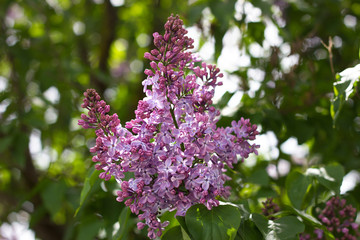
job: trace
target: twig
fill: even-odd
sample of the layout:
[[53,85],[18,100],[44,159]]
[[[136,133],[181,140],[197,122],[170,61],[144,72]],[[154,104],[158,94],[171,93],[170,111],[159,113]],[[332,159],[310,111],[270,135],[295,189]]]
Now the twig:
[[331,70],[334,77],[335,77],[335,74],[333,62],[333,56],[332,52],[333,42],[331,36],[329,36],[329,44],[327,45],[321,40],[322,45],[326,48],[329,53],[329,58]]

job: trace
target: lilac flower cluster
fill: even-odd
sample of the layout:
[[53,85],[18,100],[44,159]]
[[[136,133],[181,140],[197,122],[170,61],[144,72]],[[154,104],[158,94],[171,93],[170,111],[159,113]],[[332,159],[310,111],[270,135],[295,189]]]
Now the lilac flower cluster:
[[[326,204],[325,208],[321,212],[318,217],[322,223],[326,226],[327,230],[333,234],[336,240],[354,240],[359,239],[360,235],[359,228],[359,224],[355,223],[356,213],[357,213],[356,209],[351,206],[353,205],[346,205],[346,200],[338,197],[332,197]],[[325,239],[323,231],[319,229],[315,229],[314,232],[316,238],[313,237],[309,234],[302,234],[300,237],[301,240],[313,239]]]
[[268,219],[273,220],[276,218],[272,215],[274,214],[280,211],[280,210],[279,206],[275,203],[274,203],[272,198],[268,198],[262,203],[264,207],[263,209],[262,207],[262,212],[264,216],[268,217]]
[[[98,177],[108,180],[113,176],[121,184],[121,189],[118,193],[117,201],[124,202],[143,222],[138,223],[138,229],[148,226],[148,237],[152,239],[162,235],[162,230],[168,223],[162,223],[158,218],[159,212],[177,210],[176,215],[184,216],[188,208],[195,204],[202,203],[209,209],[219,204],[217,197],[228,197],[231,189],[223,184],[230,178],[225,173],[225,166],[230,167],[248,157],[251,152],[257,154],[258,145],[248,143],[258,135],[257,126],[242,118],[237,122],[233,121],[231,127],[221,128],[215,127],[221,113],[211,105],[215,87],[222,84],[217,80],[223,76],[215,66],[202,63],[188,50],[193,48],[193,40],[186,36],[187,31],[183,27],[183,23],[178,16],[171,15],[165,25],[165,35],[154,33],[154,44],[156,48],[149,53],[145,53],[144,57],[150,60],[151,69],[144,70],[148,77],[142,82],[146,97],[138,102],[135,118],[122,126],[116,114],[108,115],[109,107],[93,89],[87,90],[82,107],[89,110],[88,115],[82,114],[79,124],[86,128],[96,128],[96,146],[89,150],[95,154],[93,161],[98,163],[95,168],[102,171]],[[127,171],[133,173],[133,177],[128,180],[123,179]]]

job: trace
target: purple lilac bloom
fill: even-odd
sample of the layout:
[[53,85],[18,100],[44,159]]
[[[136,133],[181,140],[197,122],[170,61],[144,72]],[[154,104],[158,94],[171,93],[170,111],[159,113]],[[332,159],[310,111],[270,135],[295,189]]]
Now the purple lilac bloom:
[[345,199],[341,199],[338,197],[332,197],[326,204],[326,206],[319,215],[318,218],[320,219],[330,232],[332,232],[335,238],[340,239],[345,239],[354,240],[360,238],[359,227],[355,222],[356,215],[357,211],[349,204],[347,205]]
[[267,217],[268,219],[273,220],[275,219],[274,214],[280,211],[280,207],[275,203],[274,203],[272,198],[267,198],[266,201],[262,202],[264,208],[262,208],[263,215]]
[[[335,239],[344,240],[354,240],[359,239],[360,235],[359,229],[359,225],[355,221],[357,210],[349,204],[347,205],[345,199],[341,199],[337,196],[331,198],[326,204],[325,208],[321,212],[318,217],[322,224],[326,227],[328,231],[332,233]],[[319,229],[315,229],[314,234],[304,233],[300,234],[300,240],[315,239],[321,240],[326,239],[323,230]]]
[[[108,180],[113,176],[119,182],[121,189],[117,194],[117,201],[125,203],[143,222],[138,223],[138,229],[148,226],[148,237],[153,239],[161,235],[168,222],[162,223],[158,217],[159,212],[177,210],[176,215],[183,216],[191,206],[199,203],[203,204],[209,209],[219,204],[218,195],[225,198],[230,195],[230,188],[223,185],[229,178],[226,174],[225,167],[230,167],[246,158],[252,153],[257,154],[258,145],[252,144],[248,141],[254,140],[258,133],[256,125],[252,125],[248,119],[241,119],[232,123],[231,127],[221,128],[215,127],[221,113],[211,105],[215,87],[223,84],[217,80],[223,76],[215,65],[201,64],[189,50],[193,48],[193,39],[186,36],[187,32],[178,16],[171,15],[165,25],[165,34],[153,33],[155,48],[143,56],[150,60],[151,69],[146,69],[144,73],[148,76],[142,83],[146,97],[138,103],[134,119],[122,126],[117,115],[108,115],[110,108],[93,89],[87,89],[82,107],[89,110],[88,115],[82,114],[78,124],[86,128],[96,128],[96,145],[90,151],[97,154],[92,159],[97,163],[96,169],[102,171],[98,177]],[[124,181],[124,172],[133,172],[135,177]]]

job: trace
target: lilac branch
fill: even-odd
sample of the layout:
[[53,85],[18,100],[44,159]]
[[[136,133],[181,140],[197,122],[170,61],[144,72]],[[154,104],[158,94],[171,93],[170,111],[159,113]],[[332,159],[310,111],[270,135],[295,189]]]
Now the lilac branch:
[[[193,48],[193,40],[186,36],[187,32],[178,16],[171,15],[165,25],[165,34],[154,33],[154,44],[156,48],[144,54],[145,58],[149,59],[151,69],[146,69],[144,73],[148,76],[142,83],[146,97],[138,102],[135,118],[122,127],[116,114],[108,115],[110,108],[92,88],[86,92],[83,107],[89,110],[88,115],[83,114],[79,123],[83,128],[96,128],[96,144],[90,151],[97,154],[92,159],[97,162],[96,169],[101,170],[99,177],[108,180],[113,176],[119,182],[121,189],[117,194],[117,201],[124,202],[142,221],[137,225],[140,229],[147,225],[149,238],[153,239],[161,235],[168,222],[162,223],[158,218],[159,212],[165,210],[176,211],[176,215],[184,216],[188,208],[195,204],[202,203],[209,209],[219,205],[218,197],[227,198],[230,194],[230,188],[223,185],[229,178],[225,173],[225,166],[232,168],[234,164],[246,158],[252,153],[257,154],[258,145],[249,143],[258,135],[257,126],[242,118],[237,122],[233,121],[231,127],[217,128],[216,123],[220,114],[212,105],[215,87],[223,84],[217,80],[223,76],[217,66],[201,63],[201,67],[194,67],[198,61],[189,50]],[[134,172],[134,178],[124,181],[125,172]]]

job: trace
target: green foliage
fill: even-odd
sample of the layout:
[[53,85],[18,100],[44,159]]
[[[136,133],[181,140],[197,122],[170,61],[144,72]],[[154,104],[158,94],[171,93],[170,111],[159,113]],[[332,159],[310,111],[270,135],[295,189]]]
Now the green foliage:
[[254,222],[250,220],[242,220],[242,221],[238,230],[237,235],[235,239],[238,240],[254,240],[263,238],[261,233]]
[[183,228],[181,226],[177,226],[170,229],[165,233],[161,239],[164,240],[190,240],[190,238]]
[[309,207],[309,202],[313,197],[317,198],[311,190],[318,187],[319,184],[325,187],[331,191],[338,195],[340,194],[340,189],[343,177],[344,177],[344,170],[342,166],[337,164],[334,164],[323,167],[317,168],[308,168],[304,174],[298,171],[292,171],[286,178],[286,186],[287,194],[293,206],[298,209],[303,209]]
[[66,187],[67,187],[64,181],[57,182],[53,181],[55,182],[48,182],[45,186],[43,190],[41,192],[41,196],[43,200],[45,208],[49,211],[53,219],[62,207],[65,196]]
[[297,219],[296,217],[292,216],[285,216],[281,218],[274,220],[268,220],[263,216],[259,214],[255,213],[252,217],[256,225],[259,229],[263,235],[264,239],[284,240],[287,239],[299,239],[295,236],[298,234],[304,232],[305,228],[304,224]]
[[326,239],[334,239],[333,235],[329,232],[325,226],[321,224],[321,222],[314,217],[302,211],[300,211],[294,208],[290,208],[291,215],[292,214],[294,214],[300,217],[304,224],[309,227],[313,229],[320,229],[324,231],[324,235],[328,238]]
[[119,229],[113,238],[115,240],[126,239],[128,238],[128,234],[133,226],[134,225],[133,222],[130,217],[131,212],[129,208],[123,208],[123,210],[121,212],[119,219],[120,228]]
[[337,82],[336,80],[333,84],[334,88],[334,98],[332,99],[331,110],[331,115],[335,124],[336,119],[340,116],[339,115],[340,111],[345,101],[346,101],[352,96],[355,89],[360,78],[360,65],[357,65],[354,67],[346,69],[339,74],[336,75]]
[[305,176],[301,173],[296,171],[293,171],[287,176],[286,181],[286,186],[287,194],[293,206],[299,209],[301,209],[310,185],[311,181],[310,179]]
[[344,170],[342,166],[337,164],[331,164],[333,165],[328,165],[324,167],[316,168],[311,168],[307,169],[305,175],[316,179],[320,182],[319,183],[328,188],[328,189],[334,191],[338,196],[340,193],[340,189],[343,177],[344,177]]
[[97,216],[89,216],[81,222],[81,224],[79,228],[79,231],[76,238],[79,239],[94,239],[98,233],[99,229],[102,227],[103,223]]
[[[138,100],[144,98],[141,82],[145,76],[143,72],[150,63],[143,59],[143,53],[152,48],[152,32],[161,32],[166,19],[172,12],[181,16],[186,26],[193,27],[199,33],[199,51],[213,53],[208,63],[218,61],[225,73],[223,94],[215,104],[227,114],[219,119],[218,126],[228,126],[232,121],[244,117],[259,125],[262,134],[273,134],[275,138],[262,140],[259,155],[226,171],[233,179],[227,183],[232,187],[232,194],[228,200],[234,205],[221,205],[209,211],[202,205],[193,206],[184,217],[173,218],[175,211],[164,214],[161,218],[170,222],[161,239],[235,239],[239,240],[272,239],[297,239],[300,232],[322,229],[328,239],[335,239],[317,217],[318,211],[332,195],[342,195],[341,188],[344,177],[351,171],[360,171],[360,104],[358,91],[359,73],[359,58],[360,6],[355,0],[343,1],[255,1],[215,0],[179,1],[125,0],[121,6],[113,5],[110,0],[47,1],[3,0],[0,6],[0,223],[15,221],[16,213],[25,216],[38,239],[130,239],[146,239],[147,232],[136,230],[137,219],[127,207],[115,201],[119,184],[113,180],[102,183],[91,161],[89,150],[94,144],[94,134],[79,128],[76,123],[82,111],[80,107],[83,91],[94,87],[112,107],[111,112],[118,114],[123,124],[133,118]],[[271,196],[281,209],[272,219],[262,215],[262,201]],[[355,187],[343,196],[356,207],[360,206],[359,184],[355,183]],[[307,150],[301,155],[284,146],[289,139],[294,139]],[[230,35],[231,54],[226,55],[229,34],[235,32],[240,36]],[[323,44],[331,36],[332,44]],[[283,162],[289,165],[287,170],[282,167]],[[269,175],[271,166],[276,170]]]
[[213,208],[209,210],[203,205],[193,205],[187,212],[185,219],[187,227],[191,235],[195,239],[234,239],[237,233],[237,230],[240,225],[240,213],[237,208],[229,205],[222,205]]
[[75,217],[84,203],[89,194],[93,188],[98,187],[99,187],[100,180],[98,176],[98,172],[94,170],[96,169],[90,168],[88,172],[89,172],[88,176],[85,179],[84,185],[81,192],[80,199],[80,204],[75,213]]

